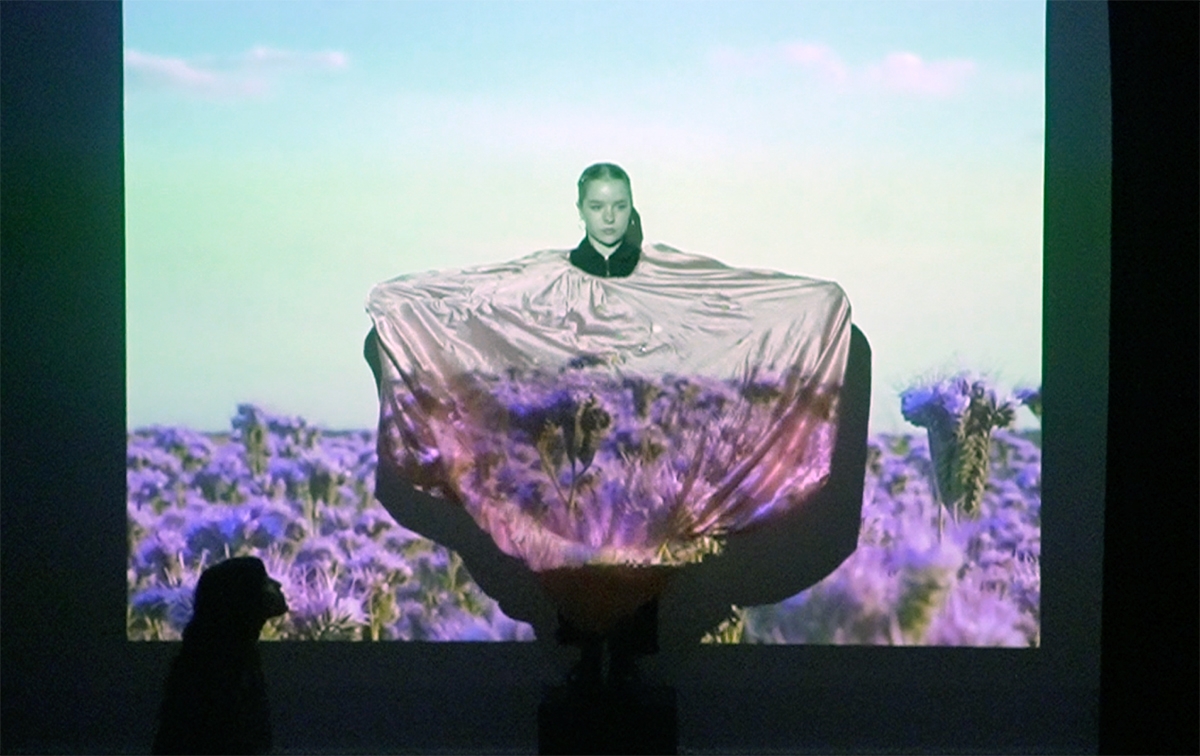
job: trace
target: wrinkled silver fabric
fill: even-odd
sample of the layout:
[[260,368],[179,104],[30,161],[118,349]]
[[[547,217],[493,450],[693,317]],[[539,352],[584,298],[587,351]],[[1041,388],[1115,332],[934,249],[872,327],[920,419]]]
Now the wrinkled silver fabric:
[[381,362],[379,460],[420,489],[464,507],[504,552],[522,558],[536,571],[593,564],[669,565],[695,561],[720,550],[722,535],[769,522],[774,516],[805,503],[827,479],[837,427],[837,398],[844,377],[850,339],[850,305],[836,283],[768,271],[739,269],[659,244],[646,244],[630,277],[600,278],[572,266],[564,249],[538,252],[509,263],[401,276],[373,287],[366,305],[378,335]]

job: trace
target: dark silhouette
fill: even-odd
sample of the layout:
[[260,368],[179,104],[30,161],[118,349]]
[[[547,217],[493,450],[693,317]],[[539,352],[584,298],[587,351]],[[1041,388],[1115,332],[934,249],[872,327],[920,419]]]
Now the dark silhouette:
[[210,567],[200,577],[195,593],[193,618],[184,630],[182,649],[173,662],[166,684],[153,750],[154,754],[261,754],[270,751],[272,739],[265,684],[257,644],[264,622],[288,611],[279,583],[268,576],[262,561],[254,557],[236,557]]
[[[675,651],[693,647],[732,614],[732,607],[777,603],[806,589],[828,575],[856,549],[859,534],[866,460],[871,375],[869,346],[861,331],[852,326],[846,371],[839,395],[838,432],[827,483],[809,501],[763,526],[727,536],[720,556],[679,567],[636,567],[620,565],[588,565],[534,572],[521,560],[504,553],[463,507],[429,497],[405,480],[387,454],[379,454],[375,496],[400,524],[459,553],[472,577],[509,617],[532,624],[538,639],[578,647],[581,655],[564,685],[548,690],[539,708],[539,750],[543,753],[675,753],[677,725],[674,689],[640,684],[637,659],[658,652],[660,640]],[[628,277],[639,264],[643,231],[627,173],[617,165],[600,163],[588,167],[579,179],[577,207],[587,234],[568,259],[573,266],[600,278]],[[383,364],[378,334],[372,329],[363,348],[379,391]]]
[[673,649],[692,646],[730,615],[730,607],[776,604],[814,585],[830,574],[857,549],[866,469],[871,386],[871,348],[858,326],[853,326],[844,382],[840,393],[838,433],[827,483],[805,504],[760,528],[729,535],[721,556],[679,568],[660,598],[660,644]]
[[[377,470],[376,497],[401,525],[459,553],[470,575],[509,617],[532,624],[539,640],[554,639],[583,648],[583,659],[573,674],[582,682],[595,682],[603,661],[602,648],[606,643],[612,655],[609,678],[629,678],[632,659],[657,650],[660,643],[674,648],[691,647],[729,615],[731,605],[748,606],[775,603],[811,587],[836,569],[857,547],[866,463],[871,380],[871,350],[865,335],[853,325],[845,379],[841,394],[839,431],[827,484],[805,505],[759,529],[730,535],[721,556],[673,570],[660,597],[646,604],[603,639],[570,626],[548,600],[543,579],[518,559],[503,553],[463,508],[423,493],[398,477],[395,470],[382,459]],[[374,329],[368,334],[363,352],[378,385],[382,370]]]
[[658,597],[640,605],[632,614],[622,617],[608,633],[589,632],[575,625],[560,613],[555,638],[560,644],[578,646],[581,650],[581,659],[568,676],[570,684],[577,689],[592,690],[605,686],[614,691],[628,690],[639,682],[636,658],[658,652]]

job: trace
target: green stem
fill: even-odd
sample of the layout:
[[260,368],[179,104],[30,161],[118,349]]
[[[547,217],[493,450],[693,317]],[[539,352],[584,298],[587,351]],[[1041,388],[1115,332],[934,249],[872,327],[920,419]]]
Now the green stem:
[[564,494],[555,474],[547,454],[540,448],[538,450],[540,462],[544,471],[551,482],[558,496],[570,510],[571,506],[571,500]]

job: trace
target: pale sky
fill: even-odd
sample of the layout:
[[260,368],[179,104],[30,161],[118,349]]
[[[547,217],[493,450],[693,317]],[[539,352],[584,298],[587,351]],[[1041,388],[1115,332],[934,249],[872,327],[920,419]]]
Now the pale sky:
[[897,393],[918,378],[968,369],[990,375],[1002,387],[1040,384],[1044,2],[433,2],[175,2],[125,1],[128,424],[180,424],[203,430],[226,429],[238,403],[252,402],[332,428],[373,428],[378,409],[361,342],[370,325],[362,304],[371,285],[403,273],[511,259],[544,248],[570,249],[581,238],[573,186],[583,167],[601,160],[627,168],[648,239],[739,265],[831,279],[841,284],[874,351],[872,431],[914,430],[900,418]]

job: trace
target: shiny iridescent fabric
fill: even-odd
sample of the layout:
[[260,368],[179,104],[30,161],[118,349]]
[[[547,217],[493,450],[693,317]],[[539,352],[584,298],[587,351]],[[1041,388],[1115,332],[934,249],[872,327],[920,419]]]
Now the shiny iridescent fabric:
[[768,271],[739,269],[662,245],[646,244],[634,273],[624,278],[598,278],[568,264],[568,251],[542,251],[505,264],[402,276],[374,287],[366,304],[378,335],[381,367],[379,461],[419,489],[464,508],[505,553],[521,558],[536,573],[591,566],[675,567],[720,551],[723,535],[769,523],[774,515],[805,504],[829,474],[851,331],[849,303],[838,284]]

